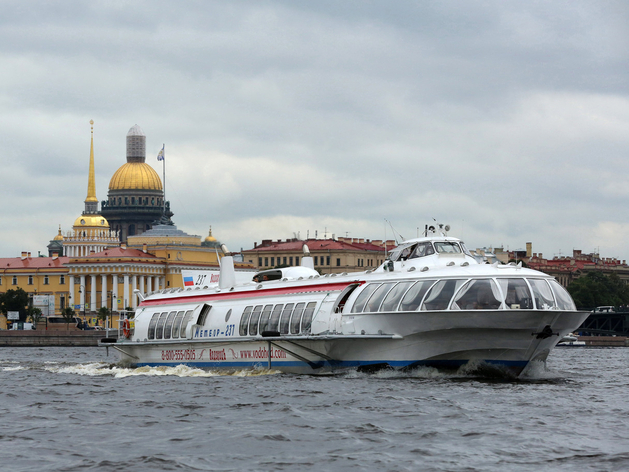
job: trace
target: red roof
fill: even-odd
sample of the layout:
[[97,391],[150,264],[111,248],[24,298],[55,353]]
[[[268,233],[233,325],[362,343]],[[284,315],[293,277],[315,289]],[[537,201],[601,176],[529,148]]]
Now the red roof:
[[69,257],[63,257],[54,258],[50,257],[27,257],[23,259],[20,257],[15,257],[13,258],[0,258],[0,269],[23,269],[34,268],[38,269],[47,268],[64,268],[64,264],[68,263]]
[[356,243],[352,244],[340,241],[329,239],[322,240],[320,239],[309,239],[305,241],[299,240],[280,241],[276,242],[268,241],[263,241],[263,243],[251,249],[242,251],[243,253],[260,252],[302,252],[303,245],[306,244],[311,252],[328,251],[371,251],[384,252],[384,249],[369,243]]

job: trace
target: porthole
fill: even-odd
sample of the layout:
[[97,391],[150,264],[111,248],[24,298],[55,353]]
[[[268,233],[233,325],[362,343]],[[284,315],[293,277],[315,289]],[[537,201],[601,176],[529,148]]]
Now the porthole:
[[84,219],[81,219],[80,222],[83,226],[84,225],[86,224]]

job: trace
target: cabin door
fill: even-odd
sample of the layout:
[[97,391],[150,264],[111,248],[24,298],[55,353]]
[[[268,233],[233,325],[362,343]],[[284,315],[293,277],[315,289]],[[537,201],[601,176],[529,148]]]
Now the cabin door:
[[334,330],[332,312],[337,297],[329,293],[328,293],[321,302],[318,309],[313,318],[311,330],[311,334],[318,334],[326,332],[330,332]]

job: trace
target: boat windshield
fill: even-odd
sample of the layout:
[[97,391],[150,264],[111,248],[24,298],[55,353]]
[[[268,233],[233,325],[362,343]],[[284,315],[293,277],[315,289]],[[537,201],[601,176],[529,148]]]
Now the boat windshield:
[[462,252],[461,248],[458,243],[454,242],[436,242],[434,243],[437,253],[445,253],[449,254],[460,253]]
[[389,259],[393,261],[402,261],[415,258],[422,257],[434,254],[435,250],[431,242],[422,242],[418,243],[413,243],[399,246],[391,252]]

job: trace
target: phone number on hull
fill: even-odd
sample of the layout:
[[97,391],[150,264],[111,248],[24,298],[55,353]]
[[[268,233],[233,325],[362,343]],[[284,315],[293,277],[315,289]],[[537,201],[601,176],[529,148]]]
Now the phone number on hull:
[[180,349],[178,350],[161,350],[162,356],[162,360],[167,361],[196,360],[196,349]]

